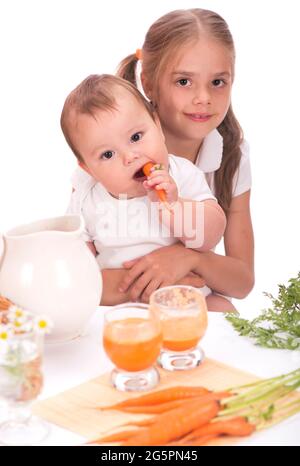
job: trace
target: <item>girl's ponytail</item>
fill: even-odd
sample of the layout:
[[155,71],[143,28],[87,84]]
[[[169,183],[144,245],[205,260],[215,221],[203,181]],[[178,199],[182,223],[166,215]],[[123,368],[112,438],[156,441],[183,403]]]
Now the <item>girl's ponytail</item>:
[[136,67],[138,60],[136,54],[132,54],[127,56],[127,57],[123,59],[118,67],[116,75],[130,82],[136,86],[137,86],[136,75]]
[[241,144],[243,141],[243,132],[235,116],[231,104],[224,120],[217,129],[223,138],[223,154],[220,168],[216,171],[214,176],[215,188],[215,195],[217,198],[219,203],[225,212],[228,212],[232,198],[233,190],[233,182],[234,176],[238,169],[241,158]]

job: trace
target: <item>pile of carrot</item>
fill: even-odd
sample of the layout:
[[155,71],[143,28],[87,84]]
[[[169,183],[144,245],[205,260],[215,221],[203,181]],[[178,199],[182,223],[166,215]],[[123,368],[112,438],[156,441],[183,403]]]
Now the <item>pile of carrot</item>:
[[165,389],[126,400],[100,409],[104,410],[113,409],[131,413],[154,414],[154,416],[130,424],[137,427],[133,429],[128,429],[94,440],[91,444],[99,444],[117,442],[123,446],[178,445],[204,445],[210,440],[223,436],[243,436],[250,435],[255,429],[255,425],[250,424],[245,417],[236,417],[224,420],[216,419],[221,409],[220,401],[231,396],[232,392],[214,392],[202,387],[183,387],[179,386]]
[[267,428],[283,420],[300,412],[300,393],[296,391],[300,386],[300,368],[291,372],[271,378],[232,388],[222,392],[214,392],[202,387],[192,387],[180,386],[168,388],[139,396],[105,407],[96,408],[102,410],[119,410],[129,413],[138,413],[151,415],[139,421],[128,423],[132,427],[95,440],[89,443],[98,444],[117,442],[123,446],[180,445],[205,445],[209,441],[224,436],[242,437],[250,435],[255,431]]

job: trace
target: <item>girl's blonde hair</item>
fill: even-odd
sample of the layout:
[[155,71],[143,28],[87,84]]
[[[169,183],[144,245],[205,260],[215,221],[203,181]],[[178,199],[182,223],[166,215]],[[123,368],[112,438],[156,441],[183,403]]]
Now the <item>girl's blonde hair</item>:
[[[143,83],[146,94],[151,87],[151,98],[155,101],[159,100],[158,92],[160,79],[162,74],[174,59],[181,47],[199,39],[204,36],[212,38],[220,42],[232,53],[232,67],[234,72],[235,51],[233,39],[226,22],[221,16],[214,12],[202,9],[188,9],[186,10],[175,10],[163,16],[153,23],[147,32],[142,49],[142,69]],[[232,198],[233,182],[234,176],[239,166],[241,155],[240,146],[243,140],[243,133],[230,105],[229,109],[222,123],[217,128],[223,138],[223,154],[220,168],[215,173],[215,194],[223,210],[228,211]],[[137,85],[136,74],[136,66],[138,59],[135,53],[125,58],[119,65],[117,75]]]
[[62,130],[66,140],[71,149],[79,161],[83,163],[83,158],[74,144],[72,136],[76,125],[76,115],[81,114],[87,114],[95,117],[95,112],[99,110],[103,111],[116,110],[118,102],[115,96],[115,92],[116,88],[122,88],[131,94],[140,104],[144,106],[146,111],[150,114],[151,118],[154,119],[154,112],[151,105],[133,84],[119,77],[107,74],[100,75],[90,75],[79,84],[68,96],[65,101],[62,112],[60,121]]

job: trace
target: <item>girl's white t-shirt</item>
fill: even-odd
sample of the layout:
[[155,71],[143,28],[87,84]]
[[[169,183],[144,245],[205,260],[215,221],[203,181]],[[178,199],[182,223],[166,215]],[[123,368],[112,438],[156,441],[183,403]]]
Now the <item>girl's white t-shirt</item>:
[[[207,181],[211,190],[215,195],[214,176],[215,171],[218,170],[221,164],[223,152],[223,139],[220,133],[215,129],[208,134],[204,140],[199,151],[195,164],[205,175]],[[233,190],[232,195],[235,197],[247,191],[251,188],[252,181],[251,174],[251,168],[249,154],[249,145],[245,140],[241,146],[241,158],[239,166],[233,180]]]

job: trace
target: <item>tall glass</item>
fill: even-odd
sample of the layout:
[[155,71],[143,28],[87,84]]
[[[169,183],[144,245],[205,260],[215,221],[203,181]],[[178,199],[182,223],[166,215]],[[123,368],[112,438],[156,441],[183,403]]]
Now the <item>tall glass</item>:
[[204,351],[199,347],[199,342],[205,333],[207,326],[207,308],[205,298],[199,290],[193,287],[187,286],[169,286],[157,290],[150,296],[150,308],[160,317],[162,329],[163,339],[162,350],[160,355],[158,361],[162,368],[170,371],[183,370],[188,370],[196,367],[200,364],[204,357]]
[[104,319],[103,346],[108,356],[116,367],[111,374],[111,379],[112,383],[118,390],[127,391],[143,391],[152,389],[159,383],[159,374],[156,368],[153,367],[160,352],[162,339],[160,323],[159,318],[151,311],[147,305],[136,303],[127,303],[125,304],[117,305],[105,312]]
[[7,419],[2,422],[0,426],[0,442],[9,445],[34,445],[44,439],[48,433],[48,427],[43,421],[36,418],[31,415],[30,404],[35,400],[42,390],[43,382],[43,376],[41,367],[42,361],[44,335],[33,324],[35,318],[27,312],[25,318],[19,319],[16,317],[11,318],[11,313],[0,311],[0,397],[6,401],[8,406]]

